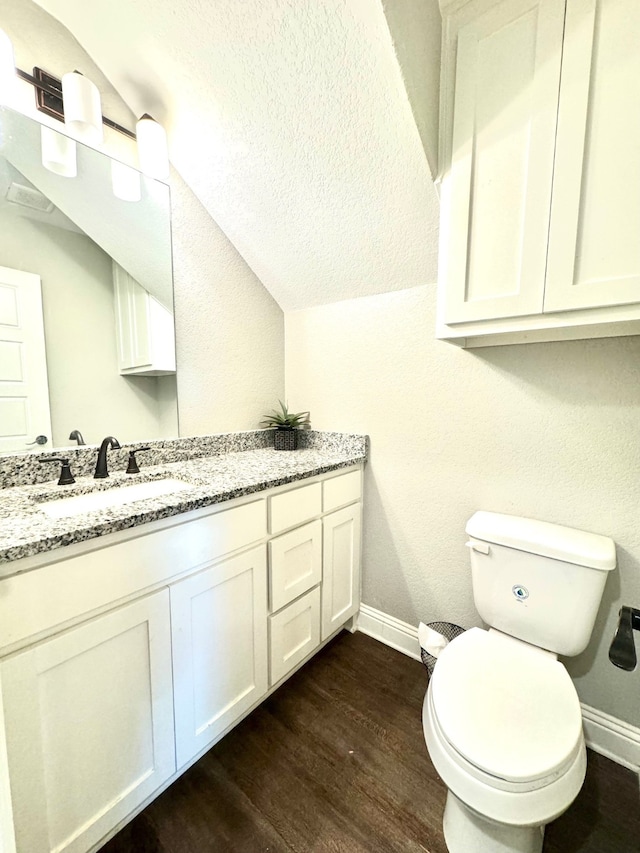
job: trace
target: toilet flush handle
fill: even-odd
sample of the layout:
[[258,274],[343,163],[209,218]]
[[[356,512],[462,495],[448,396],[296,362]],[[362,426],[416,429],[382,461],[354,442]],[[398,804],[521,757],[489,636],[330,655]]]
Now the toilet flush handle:
[[475,540],[470,540],[466,542],[466,546],[472,550],[487,556],[490,552],[490,547],[487,543]]

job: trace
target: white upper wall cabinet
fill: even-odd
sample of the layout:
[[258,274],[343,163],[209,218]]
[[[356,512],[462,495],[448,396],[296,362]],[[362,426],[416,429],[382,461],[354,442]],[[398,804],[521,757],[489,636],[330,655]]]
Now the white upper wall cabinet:
[[549,312],[640,302],[640,3],[636,0],[568,0],[560,98],[548,265],[544,309]]
[[543,297],[547,239],[563,29],[564,9],[556,0],[505,0],[460,28],[458,38],[449,209],[444,248],[445,322],[450,323],[539,313]]
[[440,156],[442,184],[441,234],[437,336],[469,346],[640,333],[640,53],[640,5],[634,0],[475,0],[444,5]]

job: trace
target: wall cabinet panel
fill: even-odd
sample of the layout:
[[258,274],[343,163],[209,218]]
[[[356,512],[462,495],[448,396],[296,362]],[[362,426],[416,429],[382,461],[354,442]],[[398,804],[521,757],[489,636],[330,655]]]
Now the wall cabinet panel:
[[437,336],[468,346],[640,334],[640,163],[637,153],[640,143],[640,52],[640,7],[632,0],[474,0],[465,4],[443,0],[444,30],[441,106],[441,239]]

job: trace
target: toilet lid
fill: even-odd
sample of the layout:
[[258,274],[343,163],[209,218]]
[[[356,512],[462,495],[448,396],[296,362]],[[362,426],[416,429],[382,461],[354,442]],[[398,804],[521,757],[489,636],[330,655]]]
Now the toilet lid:
[[442,731],[453,748],[475,766],[492,775],[511,782],[531,781],[549,776],[571,760],[582,737],[581,711],[576,691],[564,666],[547,653],[507,636],[473,628],[452,641],[439,656],[430,684],[433,707]]

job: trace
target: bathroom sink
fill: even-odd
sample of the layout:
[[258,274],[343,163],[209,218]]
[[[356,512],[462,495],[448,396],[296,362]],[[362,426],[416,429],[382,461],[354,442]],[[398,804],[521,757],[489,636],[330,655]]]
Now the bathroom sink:
[[121,506],[132,502],[161,496],[191,488],[190,484],[174,479],[161,479],[147,482],[110,488],[101,491],[48,501],[40,504],[38,508],[51,518],[64,518],[71,517],[85,513]]

